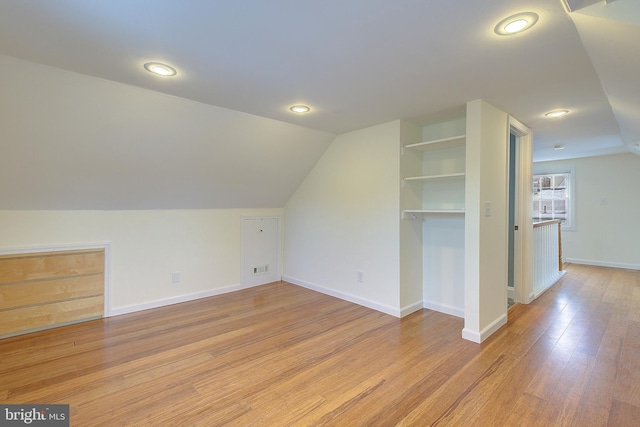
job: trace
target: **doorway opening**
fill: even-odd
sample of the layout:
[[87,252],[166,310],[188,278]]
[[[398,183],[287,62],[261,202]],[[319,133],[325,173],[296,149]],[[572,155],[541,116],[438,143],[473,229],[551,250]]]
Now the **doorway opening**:
[[532,300],[531,296],[533,279],[532,266],[532,256],[533,226],[531,213],[532,193],[531,189],[533,162],[532,158],[533,136],[531,130],[514,118],[509,116],[509,136],[506,142],[508,150],[508,188],[507,192],[508,220],[508,267],[506,280],[507,296],[505,303],[507,307],[520,303],[528,303]]
[[518,225],[516,224],[517,212],[517,208],[518,168],[518,143],[518,135],[515,134],[512,128],[509,135],[508,160],[508,269],[507,292],[507,307],[511,308],[516,302],[520,302],[516,294],[516,271],[517,267],[516,262],[516,246],[515,242]]

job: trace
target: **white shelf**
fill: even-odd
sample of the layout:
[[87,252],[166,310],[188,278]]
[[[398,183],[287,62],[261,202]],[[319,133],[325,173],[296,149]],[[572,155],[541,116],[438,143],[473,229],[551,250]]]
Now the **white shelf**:
[[427,215],[464,215],[465,211],[462,209],[429,209],[425,210],[403,210],[402,219],[416,219],[421,218]]
[[423,182],[431,180],[445,179],[450,178],[457,178],[464,177],[466,173],[462,172],[460,173],[456,173],[436,175],[419,176],[413,177],[407,177],[403,178],[403,183],[419,182]]
[[423,151],[464,146],[465,144],[466,135],[459,135],[451,137],[434,140],[426,141],[404,145],[403,148],[408,149],[419,151]]

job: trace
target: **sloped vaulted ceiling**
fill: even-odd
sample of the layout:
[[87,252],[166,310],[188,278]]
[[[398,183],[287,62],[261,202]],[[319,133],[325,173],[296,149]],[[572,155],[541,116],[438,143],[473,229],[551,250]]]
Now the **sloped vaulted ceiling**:
[[638,81],[640,73],[640,2],[635,0],[618,0],[578,2],[569,1],[570,16],[575,24],[581,39],[601,82],[619,126],[622,139],[631,150],[640,153],[640,85]]
[[282,207],[333,139],[335,135],[274,120],[196,102],[0,55],[0,113],[2,125],[0,131],[0,209],[86,209],[263,208]]
[[[422,123],[435,115],[461,107],[469,100],[482,99],[509,113],[534,130],[534,159],[541,160],[638,151],[639,134],[639,0],[537,0],[531,3],[512,0],[471,1],[375,0],[254,0],[186,1],[164,0],[4,0],[0,2],[0,151],[0,209],[107,209],[281,207],[337,134],[401,119]],[[523,10],[539,14],[538,24],[522,34],[503,37],[492,31],[499,20]],[[149,75],[141,66],[148,61],[168,62],[179,70],[177,78],[168,80]],[[543,114],[555,108],[570,108],[571,114],[560,120],[547,120]],[[288,111],[289,104],[310,103],[313,112],[295,116]],[[552,150],[559,143],[567,149]]]

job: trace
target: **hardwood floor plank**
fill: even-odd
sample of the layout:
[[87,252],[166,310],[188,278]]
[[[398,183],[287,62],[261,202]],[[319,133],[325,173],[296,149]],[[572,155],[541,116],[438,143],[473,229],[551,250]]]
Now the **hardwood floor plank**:
[[400,319],[283,282],[167,307],[0,340],[0,403],[70,403],[72,426],[155,426],[174,425],[213,426],[382,426],[471,425],[488,426],[528,425],[554,426],[631,425],[638,420],[640,404],[640,304],[640,272],[599,267],[567,265],[567,276],[530,305],[519,304],[509,311],[508,323],[481,345],[461,339],[462,319],[424,309]]
[[620,356],[622,348],[622,339],[615,336],[605,336],[600,349],[595,360],[582,400],[585,405],[600,406],[608,412],[611,406],[616,378],[618,374],[618,368]]
[[[477,422],[485,422],[489,425],[506,425],[506,421],[512,410],[504,411],[505,407],[513,408],[518,400],[529,386],[538,371],[544,363],[549,354],[555,345],[556,339],[543,336],[520,358],[515,360],[510,364],[504,367],[505,373],[493,387],[492,392],[485,397],[487,402],[473,418]],[[501,402],[498,406],[491,402]]]
[[580,338],[584,334],[579,331],[575,336],[569,334],[573,331],[567,331],[561,338],[556,341],[555,345],[548,356],[540,367],[535,373],[525,392],[533,396],[543,399],[549,399],[557,386],[560,377],[578,344]]
[[545,426],[545,420],[540,415],[546,403],[546,400],[524,393],[517,399],[512,410],[505,421],[505,426]]
[[539,420],[538,425],[545,426],[563,427],[572,425],[579,407],[581,398],[581,394],[570,393],[561,395],[555,394],[551,400],[547,401],[544,407],[538,412]]
[[565,367],[563,371],[559,376],[552,394],[547,400],[544,408],[540,411],[543,421],[543,425],[558,426],[567,426],[571,425],[578,409],[583,394],[595,360],[594,356],[578,352],[574,352]]
[[411,411],[401,421],[399,425],[419,425],[446,424],[456,419],[458,415],[462,414],[462,418],[467,418],[474,414],[486,403],[491,391],[508,372],[508,367],[516,359],[507,353],[507,349],[497,343],[497,339],[490,344],[483,344],[482,351],[473,355],[470,359],[464,358],[465,362],[459,368],[442,386]]
[[612,426],[634,426],[640,424],[640,408],[639,406],[616,400],[612,401],[612,409],[609,414],[609,417],[607,421],[607,425]]
[[602,426],[607,426],[609,416],[612,408],[608,409],[602,406],[592,404],[581,401],[578,406],[575,412],[575,415],[571,423],[571,427]]
[[616,375],[613,397],[619,401],[628,403],[635,406],[640,407],[640,322],[629,322],[624,339],[620,356],[619,368]]
[[[257,411],[269,406],[282,395],[297,390],[304,389],[306,384],[313,384],[315,389],[325,390],[323,394],[324,406],[317,411],[307,413],[304,418],[296,422],[313,424],[323,414],[318,411],[338,410],[332,404],[337,400],[339,406],[346,400],[345,396],[359,393],[363,384],[372,381],[387,381],[387,389],[394,389],[390,398],[388,392],[379,399],[367,399],[366,404],[371,407],[366,410],[359,406],[358,414],[366,413],[373,418],[378,418],[377,412],[385,412],[385,405],[412,405],[411,399],[399,400],[395,396],[404,394],[405,390],[413,390],[422,377],[415,375],[407,375],[406,372],[416,368],[425,370],[437,367],[449,354],[445,351],[437,351],[438,347],[446,348],[447,341],[440,340],[426,345],[415,345],[415,341],[424,343],[424,339],[419,334],[410,332],[422,329],[421,317],[412,315],[400,322],[402,330],[408,334],[400,347],[389,346],[388,339],[395,336],[398,326],[395,321],[391,334],[375,334],[345,350],[344,357],[337,358],[333,357],[327,358],[318,364],[293,375],[275,387],[270,387],[256,394],[251,400]],[[439,315],[440,318],[450,321],[450,316]],[[370,348],[380,348],[373,353]],[[251,425],[252,419],[245,420]]]

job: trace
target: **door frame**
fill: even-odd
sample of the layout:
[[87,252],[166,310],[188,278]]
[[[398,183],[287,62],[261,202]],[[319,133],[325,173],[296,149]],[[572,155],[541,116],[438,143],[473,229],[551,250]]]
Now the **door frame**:
[[[509,299],[513,299],[516,303],[522,300],[519,289],[516,285],[519,278],[517,274],[520,267],[518,261],[517,256],[519,252],[519,207],[518,203],[519,193],[519,183],[520,177],[518,176],[519,166],[518,162],[519,154],[519,142],[520,136],[516,134],[511,127],[509,130],[508,155],[508,237],[509,242],[508,249],[508,263],[509,279],[507,282],[507,294]],[[513,144],[511,143],[512,135],[514,140]],[[510,240],[513,235],[513,242]]]
[[516,210],[515,225],[519,227],[514,237],[514,287],[513,296],[515,301],[527,304],[532,301],[533,279],[532,263],[533,223],[531,215],[532,191],[531,187],[533,166],[533,133],[529,128],[509,115],[509,140],[511,133],[516,134],[516,189],[515,193],[516,201],[515,212]]

